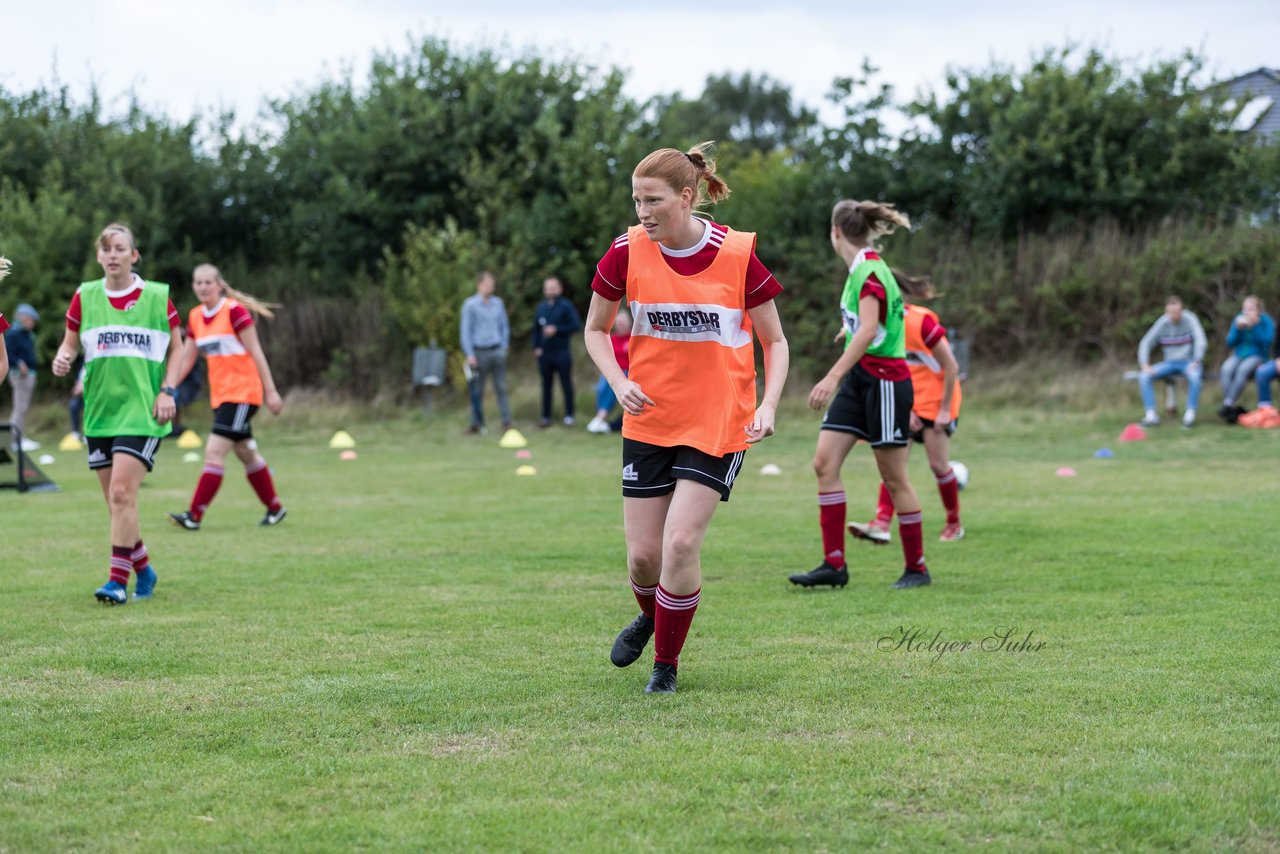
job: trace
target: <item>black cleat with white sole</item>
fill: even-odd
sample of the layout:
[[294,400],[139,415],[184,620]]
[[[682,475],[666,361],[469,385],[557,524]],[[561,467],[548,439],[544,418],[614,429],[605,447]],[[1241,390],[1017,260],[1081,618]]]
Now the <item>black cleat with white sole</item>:
[[184,512],[178,513],[171,513],[167,514],[171,522],[175,525],[186,530],[197,531],[201,529],[201,523],[192,517],[191,512]]
[[258,525],[265,527],[277,525],[286,518],[287,512],[282,505],[277,511],[268,511]]

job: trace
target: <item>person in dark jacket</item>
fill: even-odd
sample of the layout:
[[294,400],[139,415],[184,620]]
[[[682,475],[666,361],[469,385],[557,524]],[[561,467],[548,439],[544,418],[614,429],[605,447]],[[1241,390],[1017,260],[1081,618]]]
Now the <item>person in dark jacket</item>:
[[542,405],[540,426],[545,428],[551,424],[551,409],[554,377],[559,376],[565,403],[564,425],[574,425],[574,398],[571,346],[572,336],[582,328],[580,316],[571,302],[563,297],[563,286],[557,277],[549,277],[543,282],[544,300],[537,306],[532,333],[533,352],[537,359],[542,382]]

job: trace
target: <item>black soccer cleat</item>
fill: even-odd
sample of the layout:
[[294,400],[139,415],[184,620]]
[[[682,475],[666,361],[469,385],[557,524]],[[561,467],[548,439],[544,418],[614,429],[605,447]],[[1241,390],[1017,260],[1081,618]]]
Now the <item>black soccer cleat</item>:
[[931,584],[931,575],[926,571],[917,571],[908,569],[904,569],[904,573],[891,587],[894,589],[904,589],[925,586]]
[[676,665],[656,661],[650,679],[644,690],[645,693],[656,694],[676,694],[677,669]]
[[184,512],[180,513],[168,513],[169,520],[175,525],[186,530],[198,531],[201,527],[201,523],[192,517],[191,512]]
[[258,525],[264,527],[277,525],[286,518],[287,510],[282,506],[276,511],[268,511]]
[[791,583],[804,587],[812,587],[826,585],[838,588],[844,587],[848,581],[848,571],[847,566],[837,569],[824,560],[822,564],[807,573],[794,574],[789,577]]
[[611,662],[618,667],[626,667],[633,663],[639,658],[654,632],[654,620],[641,612],[632,623],[621,631],[615,640],[611,653]]

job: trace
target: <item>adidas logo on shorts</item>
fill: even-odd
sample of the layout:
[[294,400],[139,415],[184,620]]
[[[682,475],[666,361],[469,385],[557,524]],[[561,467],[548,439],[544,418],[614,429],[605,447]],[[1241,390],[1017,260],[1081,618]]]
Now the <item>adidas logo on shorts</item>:
[[101,449],[96,449],[88,456],[88,462],[92,463],[104,462],[108,459]]

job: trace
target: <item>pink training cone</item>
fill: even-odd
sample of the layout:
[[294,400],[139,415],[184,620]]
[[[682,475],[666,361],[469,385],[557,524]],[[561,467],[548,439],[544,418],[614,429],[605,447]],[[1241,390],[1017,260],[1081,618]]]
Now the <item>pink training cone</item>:
[[1147,438],[1146,432],[1138,423],[1129,423],[1122,431],[1117,440],[1123,442],[1143,441]]
[[516,451],[515,456],[516,459],[532,459],[532,452],[526,449],[523,449]]

